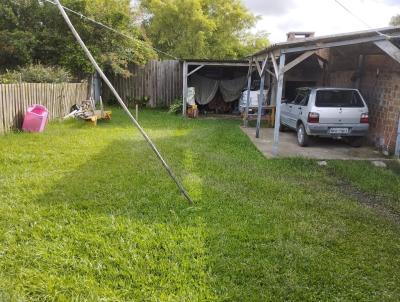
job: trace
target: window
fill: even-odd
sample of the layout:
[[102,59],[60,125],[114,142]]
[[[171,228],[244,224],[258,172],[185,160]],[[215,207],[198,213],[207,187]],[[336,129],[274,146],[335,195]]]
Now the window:
[[320,107],[349,107],[349,108],[353,107],[360,108],[364,107],[364,104],[357,90],[319,90],[317,92],[315,106]]
[[295,105],[306,106],[308,105],[308,103],[310,95],[310,90],[306,90],[302,89],[300,90],[298,90],[295,100],[293,102]]
[[301,106],[307,106],[309,101],[310,95],[310,91],[307,91],[306,95],[304,97],[299,104]]

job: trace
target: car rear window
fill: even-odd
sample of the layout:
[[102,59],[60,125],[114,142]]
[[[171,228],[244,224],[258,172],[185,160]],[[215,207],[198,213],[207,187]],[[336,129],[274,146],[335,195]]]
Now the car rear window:
[[320,107],[364,107],[364,104],[358,92],[354,90],[321,90],[317,92],[315,106]]

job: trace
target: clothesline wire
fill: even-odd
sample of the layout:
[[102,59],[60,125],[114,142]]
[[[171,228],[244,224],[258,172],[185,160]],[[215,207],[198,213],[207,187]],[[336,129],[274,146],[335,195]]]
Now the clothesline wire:
[[[121,32],[105,24],[87,16],[86,16],[79,12],[71,9],[65,6],[63,6],[64,9],[72,13],[97,25],[113,32],[124,37],[136,42],[138,42],[145,46],[150,48],[159,53],[179,61],[179,58],[161,50],[149,45],[144,42],[129,35]],[[54,5],[56,5],[55,1],[49,0],[43,0]]]
[[341,2],[338,0],[334,0],[334,2],[335,2],[347,12],[356,19],[364,25],[370,29],[374,30],[378,35],[383,36],[389,39],[393,38],[397,38],[399,36],[391,36],[383,33],[375,29],[361,18],[353,12],[346,6]]

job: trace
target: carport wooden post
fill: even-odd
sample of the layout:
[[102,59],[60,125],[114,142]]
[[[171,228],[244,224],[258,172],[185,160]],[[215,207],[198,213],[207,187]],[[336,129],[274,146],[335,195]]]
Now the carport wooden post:
[[267,54],[261,68],[258,61],[255,61],[255,63],[259,73],[261,81],[260,82],[260,91],[258,101],[257,124],[256,125],[256,138],[259,138],[259,134],[261,125],[262,105],[264,97],[264,92],[265,76],[265,72],[269,56],[269,54]]
[[188,71],[188,64],[185,60],[183,63],[183,86],[182,95],[183,107],[182,111],[183,116],[186,116],[187,108],[187,104],[188,86],[188,75],[187,77]]
[[249,60],[249,69],[248,76],[247,91],[247,95],[245,112],[244,119],[244,127],[248,127],[248,119],[250,100],[250,93],[252,78],[252,68],[253,60],[252,58],[250,62]]
[[258,101],[257,123],[256,128],[256,138],[259,138],[260,134],[261,120],[262,111],[262,107],[264,96],[264,89],[265,79],[265,75],[264,70],[261,75],[260,87],[260,91]]
[[284,74],[285,58],[285,54],[281,52],[279,66],[278,85],[276,97],[276,116],[275,120],[274,137],[274,144],[272,150],[273,155],[277,155],[279,151],[279,130],[280,126],[281,110],[281,103],[283,86]]
[[[277,85],[277,81],[279,76],[279,72],[275,57],[273,53],[270,53],[270,55],[273,67],[274,73],[273,79],[272,82],[271,101],[271,106],[274,105],[276,105],[276,101]],[[274,102],[275,104],[272,103]]]

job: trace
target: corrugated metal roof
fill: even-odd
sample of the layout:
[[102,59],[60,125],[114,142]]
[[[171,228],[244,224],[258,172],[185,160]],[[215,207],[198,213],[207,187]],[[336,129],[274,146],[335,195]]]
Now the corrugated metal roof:
[[367,30],[363,31],[352,32],[330,35],[300,39],[292,41],[281,42],[271,45],[265,49],[254,54],[253,56],[261,55],[277,49],[285,49],[297,47],[313,45],[314,44],[323,43],[336,42],[361,38],[371,37],[378,36],[382,34],[387,35],[400,34],[400,26],[395,26],[389,27]]

